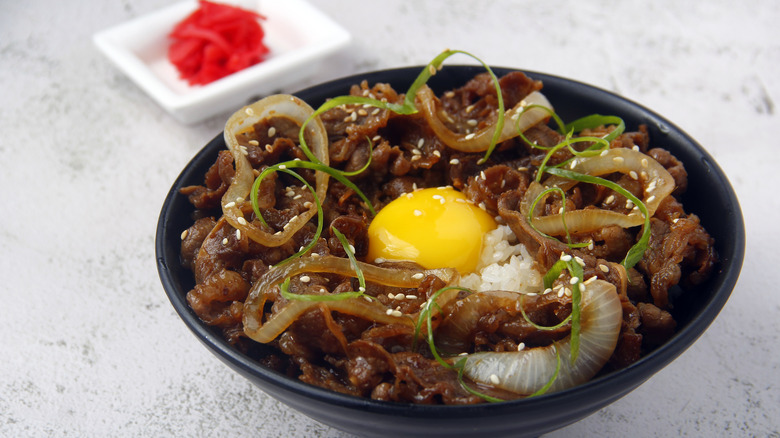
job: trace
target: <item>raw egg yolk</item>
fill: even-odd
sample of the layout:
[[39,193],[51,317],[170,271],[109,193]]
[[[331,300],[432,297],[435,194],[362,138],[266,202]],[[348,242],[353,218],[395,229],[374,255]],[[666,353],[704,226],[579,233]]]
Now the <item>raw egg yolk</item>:
[[482,248],[483,234],[496,228],[496,222],[487,212],[474,205],[461,193],[449,187],[439,187],[419,190],[403,195],[386,205],[375,217],[368,229],[369,247],[368,258],[371,262],[380,259],[402,261],[413,261],[427,269],[443,268],[448,267],[457,269],[461,274],[472,273],[476,268]]

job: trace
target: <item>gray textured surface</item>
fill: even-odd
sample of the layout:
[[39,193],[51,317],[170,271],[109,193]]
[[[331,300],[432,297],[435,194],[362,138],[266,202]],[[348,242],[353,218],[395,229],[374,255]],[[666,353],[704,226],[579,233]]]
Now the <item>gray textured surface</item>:
[[[63,2],[36,0],[0,3],[0,263],[0,436],[100,437],[105,436],[346,436],[282,406],[222,365],[205,350],[176,317],[158,282],[153,253],[154,232],[160,205],[172,181],[194,153],[220,131],[228,113],[190,127],[178,124],[99,54],[90,41],[93,33],[164,6],[168,2],[145,0]],[[354,33],[354,44],[313,77],[310,83],[362,71],[424,63],[444,48],[471,50],[491,64],[517,67],[570,77],[620,93],[672,119],[707,148],[726,171],[740,196],[747,226],[748,245],[743,274],[730,301],[708,332],[685,354],[630,395],[586,419],[548,436],[780,436],[780,356],[777,352],[780,307],[774,255],[780,243],[775,230],[780,206],[773,190],[780,160],[776,151],[780,89],[780,3],[772,1],[649,2],[389,1],[380,13],[376,2],[318,0],[314,3]]]

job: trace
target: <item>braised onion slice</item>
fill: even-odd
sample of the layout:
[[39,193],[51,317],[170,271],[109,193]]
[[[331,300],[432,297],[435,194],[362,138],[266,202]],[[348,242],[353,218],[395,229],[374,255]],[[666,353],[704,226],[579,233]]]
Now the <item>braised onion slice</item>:
[[[270,342],[285,330],[302,313],[316,306],[323,304],[334,310],[382,323],[400,323],[414,327],[414,320],[411,315],[395,316],[387,315],[388,308],[376,301],[356,298],[334,301],[291,301],[281,310],[263,322],[263,309],[266,299],[266,292],[280,284],[287,278],[306,272],[311,273],[328,273],[346,276],[355,276],[356,272],[349,259],[332,256],[304,257],[296,259],[284,265],[273,268],[264,275],[253,285],[244,304],[243,321],[245,334],[256,341],[263,343]],[[435,275],[447,283],[457,281],[458,275],[454,269],[417,270],[385,268],[361,262],[357,262],[366,281],[382,284],[386,286],[406,288],[418,287],[423,279],[429,275]],[[441,305],[453,298],[457,292],[442,297],[437,302]]]
[[[624,173],[643,182],[644,192],[642,200],[648,211],[649,216],[653,215],[663,199],[675,189],[674,179],[664,167],[651,157],[635,150],[624,148],[613,148],[597,156],[577,158],[570,163],[570,171],[593,176],[599,176],[617,172]],[[625,228],[639,226],[644,223],[644,216],[637,211],[627,214],[601,209],[584,209],[565,212],[565,229],[561,213],[544,216],[533,216],[532,226],[540,232],[550,235],[564,235],[567,229],[570,233],[590,232],[611,225],[615,225]],[[544,180],[543,185],[533,183],[525,195],[522,206],[524,213],[530,211],[531,206],[546,187],[558,187],[566,191],[579,182],[566,178],[553,175]]]
[[[426,120],[439,139],[451,148],[463,152],[482,152],[489,149],[495,130],[495,125],[491,125],[471,134],[465,134],[455,133],[446,126],[438,116],[438,99],[428,86],[423,86],[417,91],[417,96],[420,102],[420,109]],[[528,95],[513,108],[505,112],[505,123],[497,142],[501,142],[517,136],[529,128],[549,118],[553,107],[542,93],[535,91]],[[545,107],[549,111],[536,107],[525,109],[531,106],[538,106]]]
[[571,347],[571,335],[548,346],[528,349],[516,352],[479,352],[465,356],[464,375],[477,382],[491,385],[523,395],[533,394],[551,382],[560,355],[560,369],[548,392],[563,390],[588,381],[601,369],[611,356],[616,346],[622,322],[622,307],[614,285],[601,280],[595,280],[588,284],[582,295],[581,326],[579,337],[579,353],[575,361],[570,361]]
[[[306,103],[292,95],[273,95],[260,100],[234,113],[227,121],[224,132],[225,141],[234,159],[236,172],[232,182],[222,199],[222,208],[224,216],[229,223],[252,240],[265,246],[272,247],[279,246],[286,242],[318,212],[315,204],[302,213],[283,230],[277,233],[266,231],[252,224],[244,218],[242,207],[248,200],[255,177],[253,170],[242,147],[239,143],[236,136],[251,129],[254,124],[271,117],[285,117],[302,126],[315,111]],[[318,117],[306,125],[306,135],[316,157],[325,165],[329,164],[328,140],[324,125]],[[326,172],[316,171],[315,175],[316,183],[315,191],[319,199],[325,199],[329,177]]]

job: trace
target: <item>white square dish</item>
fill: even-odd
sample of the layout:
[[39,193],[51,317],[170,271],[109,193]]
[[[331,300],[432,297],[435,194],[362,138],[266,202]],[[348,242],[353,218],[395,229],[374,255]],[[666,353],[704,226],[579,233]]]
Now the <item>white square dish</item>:
[[222,1],[259,13],[265,17],[261,24],[265,32],[264,42],[271,51],[264,61],[203,86],[191,86],[181,78],[175,66],[168,60],[167,53],[170,42],[168,36],[176,24],[198,8],[197,0],[188,0],[94,34],[93,41],[101,52],[156,102],[177,119],[186,124],[196,123],[215,114],[237,108],[245,104],[250,97],[271,93],[303,79],[312,73],[325,58],[348,45],[352,37],[346,30],[321,12],[303,0],[265,1]]

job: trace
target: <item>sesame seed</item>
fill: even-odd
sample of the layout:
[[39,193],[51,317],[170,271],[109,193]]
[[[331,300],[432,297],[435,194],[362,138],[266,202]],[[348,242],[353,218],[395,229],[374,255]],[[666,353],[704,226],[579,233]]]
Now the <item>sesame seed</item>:
[[306,201],[303,203],[303,207],[306,208],[311,208],[313,206],[312,202],[308,201]]
[[435,66],[431,64],[431,65],[428,66],[429,73],[432,75],[435,75],[437,71],[436,70]]
[[632,147],[632,150],[637,151],[637,152],[641,150],[640,149],[639,146],[636,145]]
[[489,378],[491,383],[495,385],[496,385],[500,384],[500,380],[497,375],[493,374],[491,374]]
[[472,127],[477,126],[478,123],[477,120],[473,119],[471,119],[467,121],[467,124]]
[[405,298],[407,299],[414,300],[412,299],[416,299],[419,297],[416,295],[408,294],[410,295],[405,295]]
[[583,283],[582,283],[579,285],[580,289],[581,292],[585,292],[587,289],[585,284]]
[[434,195],[432,198],[439,201],[441,205],[445,203],[445,198],[443,196],[439,195]]
[[358,291],[362,293],[366,291],[366,288],[362,286],[361,285],[358,289]]
[[267,152],[271,152],[272,150],[273,149],[271,144],[266,144],[264,147],[264,148]]
[[374,260],[375,265],[376,264],[381,264],[387,261],[383,258],[379,257]]
[[359,110],[358,111],[358,115],[361,116],[366,116],[368,115],[367,111],[363,110],[365,109],[361,109]]
[[305,275],[304,275],[300,277],[300,281],[304,283],[306,283],[310,282],[311,278],[309,276]]
[[572,290],[569,288],[564,288],[564,293],[567,297],[571,297],[572,295]]
[[414,148],[413,150],[412,148],[412,153],[416,155],[420,155],[422,153],[420,149]]
[[282,234],[282,232],[280,231],[278,231],[273,234],[277,236]]
[[276,133],[276,128],[272,126],[268,129],[267,135],[268,133],[268,137],[274,137]]
[[423,147],[424,143],[424,139],[422,138],[420,138],[417,143],[417,147],[419,148]]
[[278,168],[283,170],[287,168],[286,165],[282,164],[281,163],[278,167]]
[[387,309],[386,311],[386,315],[392,315],[393,311],[392,309]]
[[560,257],[560,259],[564,261],[564,262],[568,262],[572,260],[572,256],[564,253],[562,253]]
[[486,211],[486,206],[484,202],[480,202],[478,205],[479,208]]
[[565,210],[565,209],[562,205],[559,209],[558,214],[563,214]]
[[396,317],[400,317],[404,314],[401,311],[397,310],[392,310],[391,314]]
[[445,93],[445,97],[449,98],[453,98],[455,95],[454,91],[448,91]]
[[620,164],[624,162],[624,159],[625,158],[617,156],[619,157],[613,157],[612,159],[615,163]]
[[599,264],[598,266],[601,271],[605,273],[608,273],[609,271],[609,267],[607,265],[603,264]]
[[642,158],[641,162],[641,166],[644,168],[647,168],[649,165],[649,163],[647,159],[646,158]]
[[245,113],[249,116],[253,116],[254,114],[254,112],[252,108],[248,107],[246,108],[245,109]]
[[437,157],[441,157],[441,152],[437,150],[434,150],[432,153],[433,155]]
[[457,165],[461,162],[456,158],[454,158],[449,161],[450,166],[451,165]]
[[418,280],[423,278],[424,276],[424,274],[419,272],[412,275],[413,280],[414,279],[416,279]]
[[357,120],[357,113],[353,112],[350,116],[351,121],[354,122]]
[[638,174],[634,171],[633,170],[629,172],[629,175],[632,179],[637,180],[638,178]]
[[570,284],[573,285],[577,284],[579,282],[580,278],[575,276],[570,279]]
[[239,240],[241,239],[241,230],[239,229],[237,229],[235,235],[236,235],[236,239]]
[[363,297],[366,301],[371,302],[371,298],[369,296],[365,296],[365,294]]
[[377,135],[372,138],[373,143],[374,142],[379,142],[377,141],[381,140],[381,136],[379,135]]
[[466,113],[467,112],[469,112],[473,111],[474,107],[474,105],[470,105],[465,108]]
[[572,160],[570,164],[570,169],[575,169],[578,163],[576,159],[574,160]]
[[293,200],[297,200],[303,197],[302,196],[301,194],[300,194],[296,194],[298,195],[293,196]]
[[371,113],[371,115],[377,115],[380,111],[380,109],[379,108],[375,108]]
[[607,149],[603,151],[600,154],[601,157],[605,157],[604,156],[608,155],[609,151],[609,149]]
[[525,344],[522,342],[520,342],[517,346],[517,351],[521,351],[525,349]]
[[581,257],[577,256],[574,257],[574,258],[577,263],[584,267],[585,266],[585,262],[584,261]]
[[562,298],[565,294],[565,292],[563,288],[558,291],[557,296],[558,298]]
[[401,293],[395,295],[393,299],[396,300],[401,300],[405,299],[405,295]]
[[486,175],[484,171],[480,171],[480,178],[484,180],[486,179]]
[[188,230],[184,230],[181,234],[181,240],[183,240],[188,236],[189,232]]
[[584,284],[589,284],[596,280],[597,280],[597,276],[593,275],[595,276],[592,276],[585,281],[584,280]]
[[350,244],[348,244],[349,250],[353,253],[355,252],[355,248],[354,245]]
[[625,207],[628,209],[633,208],[634,205],[632,201],[627,199]]
[[475,137],[475,133],[471,133],[465,136],[466,141],[467,140],[470,140],[474,138]]
[[521,172],[525,172],[529,170],[528,167],[520,166],[522,167],[518,167],[517,170]]
[[589,243],[587,248],[592,251],[594,248],[594,241],[591,240]]
[[651,203],[657,198],[653,195],[652,195],[648,197],[646,201],[647,203]]
[[546,288],[542,293],[543,295],[552,292],[552,289],[550,288]]
[[423,213],[421,210],[417,209],[416,208],[413,212],[414,216],[420,217]]
[[225,205],[225,208],[232,208],[236,206],[236,203],[233,201],[230,202]]
[[228,242],[228,238],[223,238],[222,243],[223,245],[227,245],[229,241]]
[[421,155],[413,155],[410,159],[410,161],[416,161],[420,159],[421,157]]
[[238,217],[237,220],[238,223],[242,225],[246,225],[247,223],[246,219],[243,217]]
[[679,218],[676,218],[671,221],[675,224],[679,221]]
[[250,140],[247,142],[251,145],[255,146],[259,146],[259,142],[258,141],[253,139],[254,140]]

